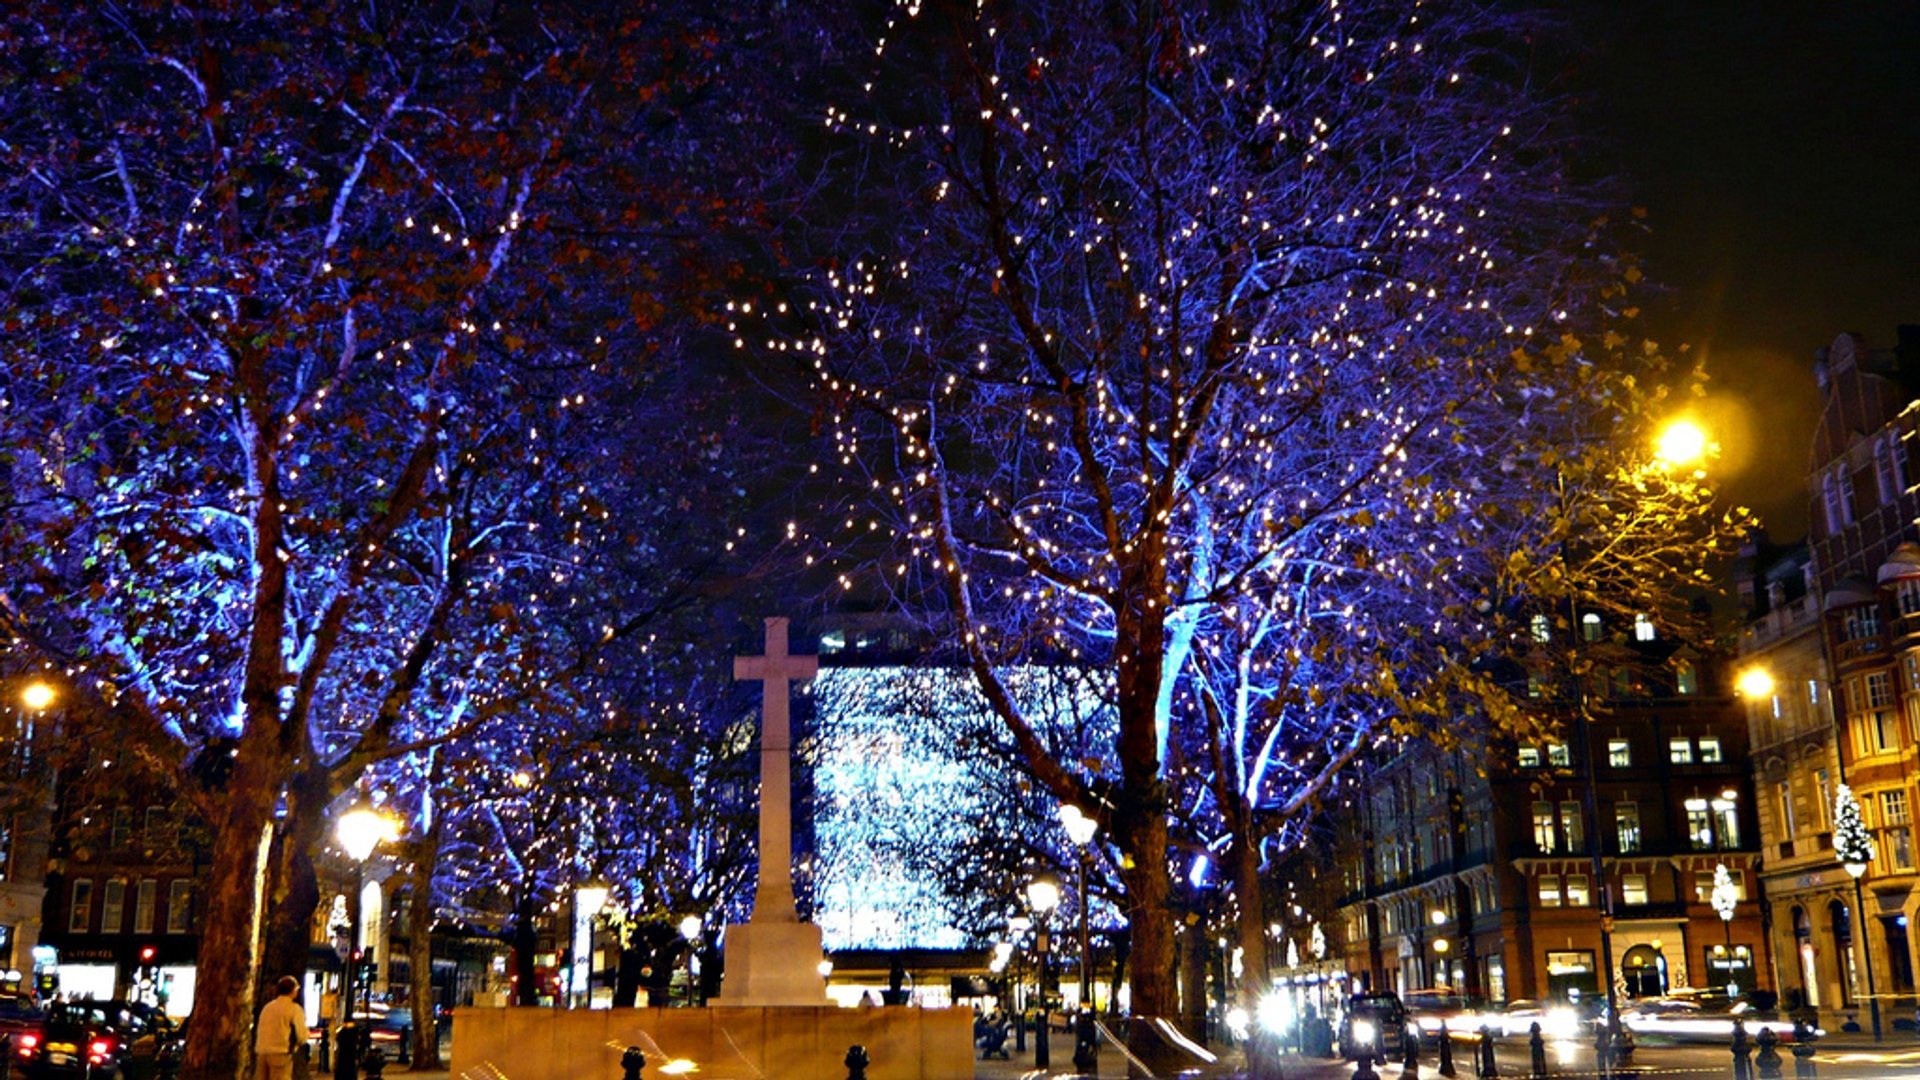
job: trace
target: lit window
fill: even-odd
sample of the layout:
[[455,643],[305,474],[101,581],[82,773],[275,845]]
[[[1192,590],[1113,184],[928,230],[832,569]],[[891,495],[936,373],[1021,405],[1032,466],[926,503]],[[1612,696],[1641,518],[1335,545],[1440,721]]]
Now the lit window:
[[118,934],[124,932],[126,883],[118,879],[110,879],[104,883],[101,894],[101,910],[102,914],[100,932],[104,934]]
[[1585,849],[1582,812],[1578,802],[1566,801],[1560,804],[1560,811],[1562,831],[1566,851],[1579,852]]
[[1609,765],[1615,767],[1627,767],[1631,765],[1631,748],[1629,740],[1619,739],[1613,739],[1608,741],[1608,755]]
[[1636,613],[1634,617],[1634,637],[1637,642],[1649,642],[1655,640],[1656,634],[1654,625],[1650,617],[1643,613]]
[[1518,765],[1523,768],[1533,768],[1538,767],[1543,763],[1539,748],[1531,746],[1518,747],[1517,758]]
[[1646,876],[1642,874],[1624,874],[1622,878],[1622,905],[1644,905],[1648,903],[1647,880]]
[[1588,613],[1582,617],[1582,635],[1585,641],[1592,642],[1599,641],[1602,636],[1602,621],[1599,615],[1594,613]]
[[1846,641],[1876,641],[1881,632],[1878,608],[1873,605],[1862,605],[1848,609],[1843,619]]
[[1714,799],[1711,805],[1718,831],[1718,846],[1723,849],[1737,849],[1740,845],[1740,831],[1736,803],[1728,799]]
[[1704,764],[1718,764],[1724,762],[1719,738],[1715,736],[1705,736],[1698,739],[1698,761]]
[[1616,831],[1620,854],[1636,853],[1641,847],[1641,828],[1636,802],[1622,802],[1615,805]]
[[1549,908],[1556,908],[1561,906],[1561,897],[1559,877],[1555,875],[1541,875],[1538,879],[1538,890],[1539,906]]
[[1696,695],[1699,691],[1697,669],[1693,663],[1682,660],[1676,666],[1675,679],[1677,693],[1681,695]]
[[76,879],[72,886],[68,928],[72,933],[86,933],[90,928],[93,884],[90,879]]
[[1687,832],[1690,846],[1694,850],[1711,850],[1713,846],[1713,824],[1711,812],[1705,799],[1696,798],[1686,800],[1684,804],[1687,820]]
[[1907,577],[1899,580],[1896,587],[1897,601],[1899,612],[1903,617],[1920,613],[1920,577]]
[[1550,684],[1544,676],[1537,674],[1529,674],[1527,682],[1527,693],[1529,697],[1537,699],[1546,697]]
[[1590,905],[1589,882],[1588,876],[1583,874],[1576,874],[1566,877],[1565,901],[1566,905],[1572,907],[1584,907]]
[[1671,738],[1669,742],[1669,754],[1670,762],[1674,764],[1691,764],[1693,760],[1692,740],[1685,738]]
[[1555,851],[1557,837],[1553,804],[1545,801],[1537,801],[1532,804],[1533,835],[1536,848],[1542,853],[1551,853]]
[[1531,630],[1534,641],[1541,643],[1549,643],[1552,639],[1550,618],[1543,614],[1534,614],[1531,619]]
[[1897,870],[1912,870],[1913,862],[1909,805],[1906,791],[1902,789],[1881,792],[1884,849],[1888,852],[1893,868]]
[[1776,783],[1776,802],[1783,838],[1790,838],[1798,832],[1790,784],[1784,780]]
[[1865,677],[1866,703],[1869,708],[1882,708],[1890,705],[1893,700],[1892,674],[1888,672],[1875,672]]
[[1570,754],[1567,746],[1563,744],[1551,744],[1548,748],[1548,761],[1550,765],[1557,767],[1566,767],[1570,765]]

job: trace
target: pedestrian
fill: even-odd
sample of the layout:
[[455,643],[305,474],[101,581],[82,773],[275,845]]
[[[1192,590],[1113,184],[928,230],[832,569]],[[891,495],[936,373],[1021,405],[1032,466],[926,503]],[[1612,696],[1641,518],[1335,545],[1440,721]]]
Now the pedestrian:
[[277,995],[261,1009],[258,1019],[255,1043],[256,1063],[254,1080],[292,1080],[295,1051],[306,1044],[310,1036],[305,1021],[304,1009],[295,998],[300,983],[293,976],[285,976],[277,981]]

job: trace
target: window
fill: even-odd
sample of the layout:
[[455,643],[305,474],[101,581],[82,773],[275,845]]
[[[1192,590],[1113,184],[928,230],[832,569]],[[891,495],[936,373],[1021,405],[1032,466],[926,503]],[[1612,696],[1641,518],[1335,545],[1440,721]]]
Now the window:
[[1883,709],[1861,716],[1856,716],[1851,723],[1860,752],[1864,754],[1895,752],[1899,749],[1899,736],[1895,713],[1891,710]]
[[117,851],[131,845],[133,816],[131,808],[125,807],[115,807],[111,813],[111,827],[110,846]]
[[1615,805],[1616,831],[1620,854],[1637,853],[1641,848],[1642,837],[1637,802],[1622,802]]
[[1889,431],[1882,434],[1874,440],[1873,451],[1876,480],[1881,503],[1890,505],[1904,494],[1906,485],[1904,441],[1898,431]]
[[152,848],[162,846],[171,826],[170,816],[165,806],[148,806],[145,811],[144,821],[145,843]]
[[1608,755],[1609,765],[1613,767],[1627,767],[1631,765],[1631,748],[1628,740],[1620,739],[1613,739],[1608,741]]
[[1892,675],[1887,672],[1877,672],[1866,675],[1865,682],[1866,692],[1865,697],[1868,708],[1880,708],[1890,706],[1893,701]]
[[125,882],[117,879],[110,879],[103,884],[102,893],[100,933],[105,934],[118,934],[124,931]]
[[1551,622],[1548,616],[1543,614],[1534,614],[1531,619],[1531,633],[1534,641],[1540,643],[1548,643],[1552,641]]
[[1809,706],[1815,709],[1819,707],[1821,699],[1820,688],[1820,683],[1818,679],[1808,679],[1807,688]]
[[137,934],[149,934],[153,932],[157,893],[157,882],[153,879],[142,879],[137,883],[133,931]]
[[93,885],[90,879],[76,879],[72,886],[68,930],[73,933],[86,933],[90,928]]
[[1542,758],[1539,748],[1530,746],[1518,747],[1517,761],[1520,768],[1536,768],[1542,764]]
[[1816,772],[1815,781],[1819,819],[1823,826],[1828,824],[1834,807],[1834,799],[1829,771],[1824,768]]
[[1540,699],[1548,696],[1550,684],[1546,677],[1536,673],[1527,675],[1527,693],[1530,698]]
[[1897,870],[1912,870],[1913,858],[1907,791],[1902,789],[1881,792],[1881,807],[1884,830],[1882,849],[1887,852],[1893,868]]
[[1713,827],[1712,816],[1706,799],[1695,798],[1686,800],[1684,804],[1687,820],[1687,829],[1690,847],[1694,850],[1711,850],[1713,846]]
[[1655,640],[1656,636],[1655,627],[1650,617],[1644,613],[1635,613],[1633,623],[1633,631],[1635,640],[1641,642],[1649,642]]
[[1582,617],[1582,638],[1588,642],[1596,642],[1602,639],[1602,621],[1599,615],[1594,613],[1588,613]]
[[[1822,500],[1825,520],[1829,533],[1840,533],[1852,519],[1850,501],[1843,495],[1841,481],[1845,474],[1844,463],[1823,474],[1821,481]],[[1847,486],[1851,487],[1850,480]]]
[[1691,764],[1693,760],[1693,752],[1691,740],[1686,738],[1671,738],[1669,742],[1669,754],[1670,762],[1676,764]]
[[1589,906],[1591,902],[1589,891],[1589,879],[1587,875],[1581,874],[1574,874],[1566,877],[1565,901],[1566,905],[1572,907],[1582,907]]
[[1538,879],[1538,898],[1539,906],[1547,908],[1555,908],[1561,906],[1561,897],[1559,877],[1555,875],[1541,875]]
[[1553,803],[1543,801],[1537,801],[1532,804],[1533,835],[1536,848],[1542,853],[1553,853],[1556,849],[1556,832]]
[[170,883],[169,890],[166,930],[167,934],[185,934],[190,932],[192,911],[192,883],[185,879],[176,879]]
[[1717,842],[1722,849],[1734,849],[1740,847],[1740,833],[1736,802],[1730,799],[1720,798],[1712,801],[1710,805],[1713,812],[1718,830]]
[[1570,765],[1570,754],[1567,746],[1563,744],[1552,744],[1547,748],[1549,764],[1556,767],[1566,767]]
[[1790,784],[1786,781],[1781,781],[1776,784],[1776,806],[1783,840],[1793,837],[1798,832]]
[[1563,837],[1565,844],[1564,850],[1575,853],[1585,850],[1580,803],[1573,801],[1565,801],[1560,804],[1560,814]]
[[1902,616],[1920,614],[1920,577],[1906,577],[1898,580],[1896,587],[1897,607]]
[[1880,633],[1880,621],[1877,606],[1868,604],[1847,609],[1843,621],[1846,641],[1874,640],[1878,638]]
[[1680,695],[1686,696],[1695,695],[1699,692],[1698,673],[1695,665],[1689,661],[1682,660],[1677,663],[1675,671],[1676,692]]
[[1644,874],[1623,874],[1622,879],[1622,905],[1644,905],[1648,903],[1647,879]]
[[1698,761],[1704,764],[1718,764],[1724,762],[1720,740],[1717,736],[1708,736],[1698,739]]

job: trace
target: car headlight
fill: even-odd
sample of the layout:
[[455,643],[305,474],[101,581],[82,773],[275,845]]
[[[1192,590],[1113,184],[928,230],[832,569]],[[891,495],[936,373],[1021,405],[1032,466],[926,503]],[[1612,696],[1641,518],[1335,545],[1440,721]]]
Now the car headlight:
[[1373,1022],[1365,1020],[1356,1020],[1352,1025],[1352,1032],[1355,1043],[1362,1046],[1372,1045],[1378,1037],[1378,1031]]
[[1442,1020],[1438,1017],[1428,1016],[1423,1016],[1417,1019],[1417,1025],[1422,1032],[1431,1033],[1439,1031],[1443,1026]]

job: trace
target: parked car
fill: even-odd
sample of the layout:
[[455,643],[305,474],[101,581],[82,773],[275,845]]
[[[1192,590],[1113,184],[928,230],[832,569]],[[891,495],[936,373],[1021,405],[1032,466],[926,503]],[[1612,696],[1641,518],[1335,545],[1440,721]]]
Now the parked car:
[[43,1014],[35,1001],[30,997],[23,995],[0,995],[0,1035],[8,1035],[22,1031],[37,1030],[43,1020]]
[[137,1063],[143,1065],[158,1057],[162,1044],[174,1038],[174,1024],[152,1006],[126,1002],[81,999],[54,1003],[47,1007],[39,1032],[17,1039],[13,1060],[16,1071],[30,1080],[63,1080],[70,1077],[88,1080],[123,1080]]
[[1349,1060],[1358,1060],[1369,1057],[1379,1060],[1395,1059],[1403,1055],[1411,1024],[1400,1000],[1394,993],[1365,993],[1349,997],[1341,1024],[1339,1041],[1341,1056]]

